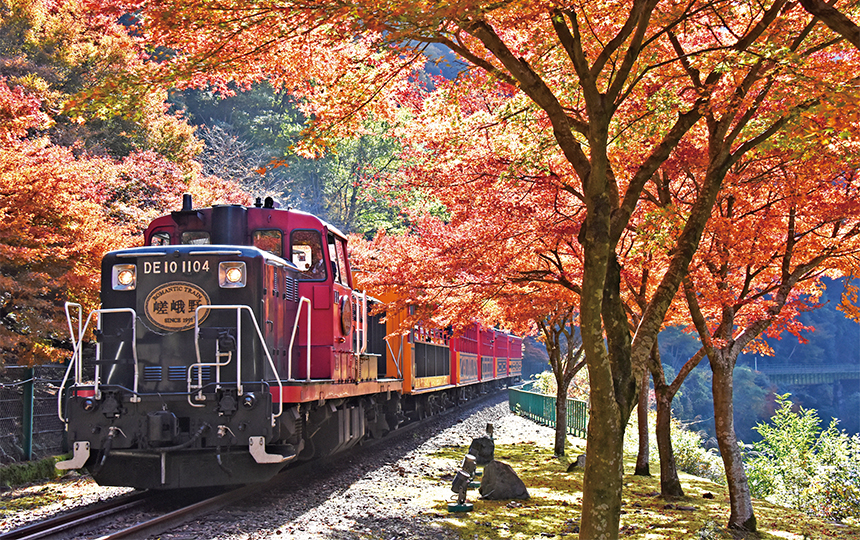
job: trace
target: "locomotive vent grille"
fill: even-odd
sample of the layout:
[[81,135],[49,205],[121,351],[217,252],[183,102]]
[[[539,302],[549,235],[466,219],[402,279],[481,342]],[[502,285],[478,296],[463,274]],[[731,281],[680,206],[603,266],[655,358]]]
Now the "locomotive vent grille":
[[[168,375],[169,381],[185,381],[188,367],[181,365],[176,366],[168,366]],[[193,366],[191,372],[192,381],[196,381],[198,377],[198,370],[201,370],[202,378],[205,382],[211,380],[211,366]]]
[[144,366],[144,382],[160,382],[162,379],[162,366]]
[[294,278],[288,275],[285,275],[285,291],[284,289],[285,299],[290,301],[297,302],[298,300],[298,281]]

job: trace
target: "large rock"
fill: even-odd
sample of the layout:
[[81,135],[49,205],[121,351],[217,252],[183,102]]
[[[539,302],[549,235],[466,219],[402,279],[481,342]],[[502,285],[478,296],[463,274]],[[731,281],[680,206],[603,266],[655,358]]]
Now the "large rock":
[[486,465],[494,460],[494,444],[493,440],[487,437],[474,438],[469,449],[468,453],[475,457],[477,465]]
[[586,456],[585,454],[581,454],[577,456],[576,460],[570,463],[567,472],[572,472],[578,469],[584,469],[585,465]]
[[530,497],[523,482],[514,471],[512,467],[504,463],[497,461],[492,461],[484,466],[479,492],[484,499],[495,500],[520,499],[527,499]]

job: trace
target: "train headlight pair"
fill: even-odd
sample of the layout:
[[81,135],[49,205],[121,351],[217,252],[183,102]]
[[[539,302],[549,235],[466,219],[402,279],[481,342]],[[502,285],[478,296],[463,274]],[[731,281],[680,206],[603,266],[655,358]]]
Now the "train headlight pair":
[[136,266],[133,264],[115,264],[112,269],[112,286],[113,290],[122,291],[134,290],[136,287]]
[[219,285],[223,288],[240,288],[246,285],[247,277],[246,266],[245,262],[221,262],[219,265]]

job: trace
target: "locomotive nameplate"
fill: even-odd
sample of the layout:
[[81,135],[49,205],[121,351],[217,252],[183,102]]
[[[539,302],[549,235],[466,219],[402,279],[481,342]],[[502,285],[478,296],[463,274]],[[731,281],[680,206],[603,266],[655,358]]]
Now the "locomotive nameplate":
[[[147,297],[145,303],[145,312],[149,320],[160,329],[168,331],[184,331],[194,327],[194,315],[198,306],[211,304],[210,299],[204,290],[195,284],[177,281],[164,284],[154,289]],[[200,310],[199,321],[201,324],[208,316],[210,309]]]

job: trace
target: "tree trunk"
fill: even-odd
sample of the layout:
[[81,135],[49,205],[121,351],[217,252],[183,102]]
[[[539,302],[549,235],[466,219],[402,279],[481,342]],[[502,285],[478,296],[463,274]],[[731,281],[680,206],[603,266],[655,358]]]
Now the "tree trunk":
[[592,393],[587,432],[586,464],[583,481],[582,518],[579,538],[585,540],[610,540],[618,538],[620,521],[623,467],[623,429],[619,421],[617,405],[613,401],[596,404]]
[[559,385],[557,389],[556,402],[556,424],[555,435],[554,454],[557,456],[565,456],[565,449],[567,430],[567,387],[563,388]]
[[671,441],[671,404],[673,396],[668,387],[656,387],[655,392],[657,417],[656,422],[656,436],[660,461],[661,483],[661,497],[666,498],[684,497],[684,493],[679,479]]
[[639,393],[639,398],[637,414],[639,438],[639,445],[634,475],[646,476],[650,476],[649,462],[650,458],[648,419],[649,373],[647,370],[643,373],[643,378]]
[[733,424],[733,377],[734,359],[728,357],[724,351],[716,352],[710,362],[713,374],[712,385],[714,404],[716,436],[724,464],[730,497],[731,509],[728,527],[752,532],[756,530],[756,519],[753,512],[749,487]]
[[[612,253],[603,269],[604,284],[589,283],[591,266],[586,265],[583,280],[581,329],[588,368],[590,388],[590,405],[586,452],[587,456],[583,483],[582,516],[580,524],[580,539],[609,540],[618,538],[619,532],[623,478],[623,439],[627,421],[635,406],[637,387],[641,377],[631,366],[630,341],[627,316],[620,301],[620,266]],[[596,306],[602,311],[588,312]],[[604,345],[604,330],[607,337]]]

